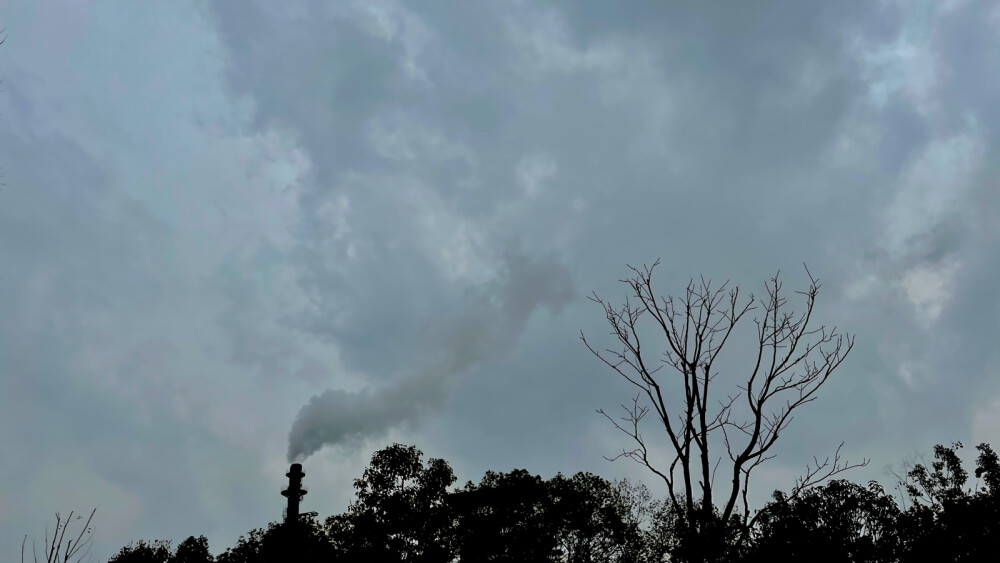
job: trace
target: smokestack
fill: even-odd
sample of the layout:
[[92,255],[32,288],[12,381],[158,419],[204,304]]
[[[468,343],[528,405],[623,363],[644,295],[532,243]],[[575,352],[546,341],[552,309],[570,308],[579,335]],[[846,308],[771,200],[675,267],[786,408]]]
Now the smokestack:
[[302,498],[307,494],[307,490],[301,487],[302,478],[305,474],[300,463],[295,463],[290,466],[290,470],[286,475],[289,479],[289,486],[280,493],[287,498],[287,507],[285,519],[286,524],[297,522],[299,515],[299,504]]

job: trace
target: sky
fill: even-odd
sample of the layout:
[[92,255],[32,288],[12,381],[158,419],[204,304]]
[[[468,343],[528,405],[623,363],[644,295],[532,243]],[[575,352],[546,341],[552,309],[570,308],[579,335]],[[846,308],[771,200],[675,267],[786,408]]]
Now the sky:
[[[659,495],[663,488],[638,466],[604,460],[630,444],[597,413],[631,399],[629,386],[588,353],[578,336],[611,345],[604,313],[586,295],[624,300],[627,266],[662,260],[654,278],[661,294],[682,292],[690,278],[702,275],[761,294],[765,280],[780,270],[789,290],[804,288],[803,262],[822,283],[815,319],[856,336],[852,354],[780,438],[776,458],[758,470],[752,496],[758,504],[843,441],[845,458],[873,460],[849,478],[890,480],[885,467],[951,441],[1000,443],[1000,3],[987,1],[724,2],[459,2],[429,1],[14,2],[0,1],[0,79],[0,553],[15,553],[25,533],[39,538],[54,512],[96,508],[94,555],[105,558],[130,540],[206,535],[216,553],[251,529],[281,518],[288,461],[303,458],[308,492],[302,507],[324,516],[343,511],[372,452],[396,441],[450,462],[461,482],[521,466],[543,476],[580,471],[644,481]],[[736,347],[724,365],[735,374],[747,366],[746,350]]]

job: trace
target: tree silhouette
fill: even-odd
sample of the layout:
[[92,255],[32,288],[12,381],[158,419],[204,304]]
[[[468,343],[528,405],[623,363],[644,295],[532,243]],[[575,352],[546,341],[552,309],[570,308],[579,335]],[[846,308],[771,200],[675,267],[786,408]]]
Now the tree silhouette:
[[350,560],[418,561],[423,562],[450,561],[453,553],[451,512],[446,500],[447,489],[456,479],[449,465],[442,459],[432,459],[424,466],[421,452],[414,446],[394,444],[375,453],[362,477],[355,480],[356,498],[345,514],[331,517],[327,521],[327,532],[338,551]]
[[929,468],[922,464],[912,467],[901,481],[912,505],[901,516],[897,532],[906,549],[900,560],[905,563],[928,560],[971,561],[995,561],[998,540],[1000,542],[1000,463],[996,454],[988,444],[979,444],[975,473],[977,484],[974,488],[967,487],[968,476],[957,453],[962,446],[959,441],[949,447],[938,445],[934,447],[934,459]]
[[575,563],[656,561],[647,528],[660,505],[651,499],[647,489],[626,482],[612,483],[591,473],[578,473],[568,478],[560,474],[547,481],[522,469],[516,469],[509,472],[488,471],[478,484],[470,482],[449,496],[449,504],[453,507],[458,557],[460,561],[563,561]]
[[874,480],[866,487],[843,480],[834,480],[822,486],[804,492],[796,498],[790,498],[778,490],[774,494],[774,500],[762,509],[757,528],[754,532],[753,555],[747,561],[801,560],[805,561],[882,562],[896,561],[900,546],[895,532],[900,511],[894,500]]
[[[356,495],[347,512],[319,521],[316,513],[305,513],[294,523],[273,523],[250,532],[213,560],[218,563],[245,563],[366,561],[477,562],[644,563],[717,559],[745,563],[792,561],[902,563],[929,561],[993,561],[1000,534],[1000,459],[988,444],[980,444],[974,472],[966,471],[958,454],[961,444],[935,447],[932,463],[909,466],[899,480],[909,506],[903,508],[874,481],[865,486],[838,479],[810,488],[792,487],[793,494],[775,490],[772,500],[756,513],[751,532],[743,537],[744,518],[736,513],[726,520],[717,506],[712,513],[724,544],[706,547],[693,520],[702,514],[685,510],[685,498],[655,500],[644,486],[625,481],[613,483],[589,472],[544,479],[521,468],[506,472],[487,471],[479,483],[469,482],[459,490],[447,491],[455,479],[447,462],[436,458],[424,463],[416,446],[393,444],[374,454],[370,465],[355,483]],[[206,538],[191,536],[172,549],[169,541],[137,541],[122,548],[108,563],[213,563]],[[66,522],[57,515],[57,536],[46,535],[46,561],[79,562],[68,548],[86,543],[67,540]]]
[[213,563],[214,559],[210,553],[207,539],[203,536],[196,537],[190,536],[179,544],[175,551],[170,540],[155,540],[151,541],[141,540],[132,542],[120,549],[118,553],[111,558],[108,563]]
[[648,491],[643,488],[633,488],[627,483],[617,485],[591,473],[578,473],[569,478],[557,475],[546,483],[553,501],[552,518],[555,522],[554,534],[559,549],[569,563],[602,562],[630,562],[644,560],[645,537],[641,525],[641,509],[636,505],[648,500]]
[[934,448],[934,459],[929,466],[921,464],[910,467],[899,480],[910,506],[904,509],[874,481],[866,487],[840,480],[804,492],[794,499],[776,490],[773,501],[760,510],[755,530],[742,560],[746,562],[789,560],[860,562],[995,561],[1000,532],[1000,464],[995,452],[986,443],[978,446],[975,474],[978,481],[974,487],[967,487],[969,477],[957,452],[962,444],[956,443],[949,447],[939,445]]
[[192,535],[177,545],[176,551],[170,563],[211,563],[215,560],[210,553],[207,538],[203,535],[196,538]]
[[[362,476],[354,481],[356,497],[346,512],[320,521],[315,512],[305,513],[295,522],[273,523],[249,532],[213,560],[206,537],[189,537],[172,550],[170,541],[137,541],[124,546],[108,563],[247,563],[367,561],[471,562],[652,563],[722,559],[736,563],[787,561],[910,563],[929,561],[993,562],[1000,537],[1000,459],[988,444],[980,444],[974,472],[965,470],[956,445],[935,447],[932,463],[909,466],[899,480],[908,506],[903,507],[875,481],[862,485],[839,479],[809,488],[792,486],[793,494],[775,490],[772,500],[756,513],[752,529],[744,538],[742,514],[725,515],[714,505],[712,516],[722,545],[706,545],[693,519],[703,515],[685,510],[685,498],[656,500],[645,487],[624,481],[612,483],[592,473],[558,474],[547,480],[522,468],[506,472],[487,471],[481,480],[448,492],[456,477],[445,460],[422,461],[422,453],[414,446],[394,444],[375,453]],[[71,514],[65,521],[57,515],[57,535],[46,535],[46,562],[80,562],[77,539],[69,543],[66,523],[76,521]]]
[[[33,563],[80,563],[89,553],[93,538],[91,524],[97,509],[95,507],[77,532],[70,531],[74,524],[83,520],[83,515],[74,515],[74,511],[70,511],[65,520],[58,511],[55,515],[56,520],[55,527],[50,537],[48,526],[46,526],[43,547],[44,551],[40,556],[37,552],[37,547],[33,539],[31,546],[31,555]],[[26,562],[28,536],[26,534],[21,545],[21,563]]]
[[130,543],[119,550],[117,554],[110,559],[108,563],[170,563],[173,556],[171,542],[167,540],[154,540],[152,541],[141,540]]
[[[735,546],[745,542],[753,525],[747,499],[751,474],[760,464],[773,457],[772,448],[798,408],[814,400],[818,391],[853,348],[853,338],[822,326],[813,329],[810,325],[820,284],[809,274],[810,285],[800,293],[805,300],[803,313],[787,312],[787,302],[778,274],[765,284],[766,297],[741,299],[739,287],[728,288],[728,282],[716,288],[702,277],[699,282],[691,281],[681,297],[659,297],[651,280],[658,261],[651,266],[631,267],[632,276],[622,281],[629,289],[629,297],[619,307],[593,294],[590,299],[602,307],[619,347],[596,350],[581,332],[581,339],[593,354],[639,391],[620,419],[599,411],[636,444],[614,458],[629,458],[645,466],[665,482],[674,514],[692,530],[684,535],[697,544],[693,551],[711,560],[726,557],[724,552],[712,553],[732,543],[726,536],[740,500],[743,508]],[[745,381],[718,401],[712,384],[718,374],[716,361],[742,318],[757,309],[755,351],[748,360]],[[656,466],[651,459],[648,443],[640,430],[640,422],[652,408],[670,443],[672,460],[667,467]],[[791,497],[853,466],[840,460],[839,450],[833,459],[807,467],[805,476],[795,483]],[[730,487],[717,494],[714,476],[724,460],[723,477]],[[651,328],[661,343],[662,352],[649,342]],[[720,511],[714,506],[717,498],[722,500]]]
[[339,560],[338,555],[326,533],[324,526],[317,520],[315,513],[301,514],[295,525],[273,522],[265,528],[258,528],[239,538],[234,546],[228,549],[216,558],[216,563],[280,563],[293,560],[298,563],[326,563]]
[[463,561],[517,562],[522,561],[555,561],[558,554],[557,525],[551,517],[553,501],[545,482],[540,477],[522,469],[516,469],[508,473],[487,471],[479,484],[469,483],[449,500],[458,514],[458,557]]

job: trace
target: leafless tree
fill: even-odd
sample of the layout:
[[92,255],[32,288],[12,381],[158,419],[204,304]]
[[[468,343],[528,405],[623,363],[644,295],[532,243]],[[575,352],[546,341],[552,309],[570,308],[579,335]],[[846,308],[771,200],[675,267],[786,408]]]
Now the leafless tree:
[[[55,513],[56,520],[55,529],[50,538],[48,527],[46,525],[44,551],[39,559],[34,540],[31,545],[33,563],[80,563],[89,553],[92,540],[92,532],[91,523],[97,508],[94,508],[74,539],[72,532],[68,533],[73,522],[82,520],[83,516],[78,514],[75,518],[72,510],[64,521],[59,512]],[[26,535],[22,541],[21,552],[21,563],[25,563],[26,548],[28,536]]]
[[[598,410],[633,441],[635,446],[610,459],[627,458],[639,462],[663,480],[678,513],[690,515],[695,534],[705,535],[715,523],[740,522],[740,543],[755,522],[750,517],[747,497],[752,471],[774,456],[773,447],[782,431],[791,423],[794,411],[815,399],[816,393],[847,356],[854,344],[854,337],[823,326],[809,328],[820,283],[805,269],[810,281],[807,290],[796,292],[805,298],[805,310],[800,314],[789,312],[778,273],[765,284],[766,296],[756,300],[752,294],[742,300],[740,288],[726,283],[716,289],[704,278],[690,281],[682,297],[656,295],[651,278],[658,262],[641,268],[629,266],[632,276],[621,281],[631,290],[623,305],[617,306],[593,294],[589,299],[602,306],[618,346],[602,350],[593,347],[581,331],[581,338],[589,350],[639,391],[619,419]],[[753,357],[748,358],[746,375],[722,400],[716,400],[717,359],[739,323],[750,311],[755,311],[756,336]],[[854,465],[841,460],[839,446],[832,459],[814,460],[794,483],[790,496],[797,496],[800,492],[844,470],[867,464],[867,459]],[[668,440],[669,465],[658,465],[651,459],[651,444],[640,430],[640,423],[652,408]],[[720,467],[729,486],[716,493],[715,476]],[[650,338],[663,339],[665,353],[651,352]]]

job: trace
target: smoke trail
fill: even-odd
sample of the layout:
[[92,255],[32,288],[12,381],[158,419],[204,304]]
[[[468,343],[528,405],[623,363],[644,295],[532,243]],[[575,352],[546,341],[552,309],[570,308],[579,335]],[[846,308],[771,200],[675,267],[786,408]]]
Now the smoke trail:
[[413,359],[417,367],[408,377],[386,386],[359,392],[328,390],[313,397],[300,411],[289,434],[288,461],[301,461],[325,445],[355,445],[368,438],[385,434],[392,428],[415,423],[426,413],[439,408],[456,380],[483,363],[503,358],[512,353],[533,312],[540,307],[546,307],[557,314],[573,295],[573,285],[569,271],[552,258],[532,259],[515,249],[504,253],[504,267],[498,281],[489,292],[464,311],[430,326],[431,343],[423,357]]

